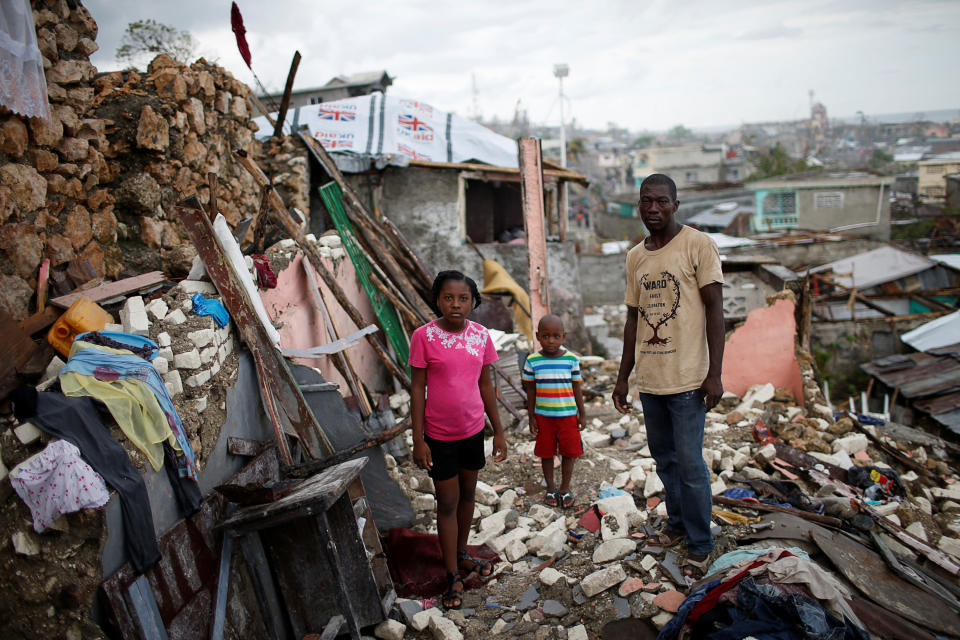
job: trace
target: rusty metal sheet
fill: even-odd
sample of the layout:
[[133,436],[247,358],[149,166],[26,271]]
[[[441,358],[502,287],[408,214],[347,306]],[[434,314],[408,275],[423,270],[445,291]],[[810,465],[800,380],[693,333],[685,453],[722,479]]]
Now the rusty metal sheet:
[[886,370],[876,366],[876,361],[860,366],[864,371],[892,388],[899,388],[902,395],[908,398],[929,396],[960,388],[960,362],[949,356],[934,356],[924,353],[907,355],[917,366],[893,370]]
[[878,638],[893,640],[938,640],[935,636],[897,615],[863,597],[855,596],[847,601],[851,608],[870,633]]
[[914,407],[924,412],[934,415],[946,413],[960,407],[960,390],[950,393],[915,401]]
[[844,576],[866,596],[884,608],[913,622],[936,631],[960,636],[960,617],[938,598],[926,593],[890,572],[883,560],[878,554],[838,533],[832,534],[811,530],[811,537]]

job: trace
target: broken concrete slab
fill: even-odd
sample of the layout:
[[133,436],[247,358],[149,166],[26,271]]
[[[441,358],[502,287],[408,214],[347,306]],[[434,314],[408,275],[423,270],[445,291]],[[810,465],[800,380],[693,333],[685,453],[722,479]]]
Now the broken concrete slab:
[[374,630],[374,636],[383,640],[402,640],[406,630],[406,625],[396,620],[388,619],[378,625]]
[[436,607],[431,607],[413,615],[410,626],[417,631],[422,631],[427,628],[431,620],[434,618],[443,616],[442,611]]
[[589,598],[594,596],[620,583],[626,579],[626,574],[623,568],[620,564],[614,564],[604,569],[591,573],[582,580],[580,584],[584,594]]
[[488,484],[478,480],[475,492],[475,497],[477,502],[491,506],[499,503],[499,497],[496,491]]
[[595,564],[602,564],[623,558],[636,551],[637,545],[635,541],[628,538],[617,538],[602,543],[595,548],[592,559]]
[[453,621],[447,618],[440,616],[434,616],[429,619],[428,626],[435,640],[463,640],[463,636]]

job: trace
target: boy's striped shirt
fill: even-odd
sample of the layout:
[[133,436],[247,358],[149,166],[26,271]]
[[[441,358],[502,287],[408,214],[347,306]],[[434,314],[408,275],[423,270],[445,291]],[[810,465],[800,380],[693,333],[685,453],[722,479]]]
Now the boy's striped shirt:
[[555,417],[575,416],[578,412],[572,386],[573,382],[582,380],[578,358],[567,350],[563,355],[551,358],[544,356],[539,352],[528,355],[522,371],[522,381],[536,383],[536,398],[535,413],[542,416]]

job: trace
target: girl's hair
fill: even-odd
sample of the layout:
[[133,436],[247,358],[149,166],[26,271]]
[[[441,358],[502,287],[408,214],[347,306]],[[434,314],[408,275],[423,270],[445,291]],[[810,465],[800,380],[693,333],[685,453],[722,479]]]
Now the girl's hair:
[[466,282],[470,289],[474,304],[474,308],[480,307],[481,301],[480,294],[476,282],[461,272],[456,270],[446,270],[438,273],[432,285],[432,305],[435,311],[438,315],[442,315],[439,310],[438,299],[444,283],[449,280],[454,280]]

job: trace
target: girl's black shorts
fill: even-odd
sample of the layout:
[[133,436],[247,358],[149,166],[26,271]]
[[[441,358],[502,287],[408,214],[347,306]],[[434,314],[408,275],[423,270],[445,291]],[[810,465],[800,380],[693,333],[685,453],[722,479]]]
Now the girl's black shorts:
[[438,440],[425,435],[424,440],[431,452],[432,468],[427,474],[435,481],[441,481],[449,479],[458,475],[461,469],[476,471],[482,469],[485,465],[483,429],[476,434],[462,440]]

